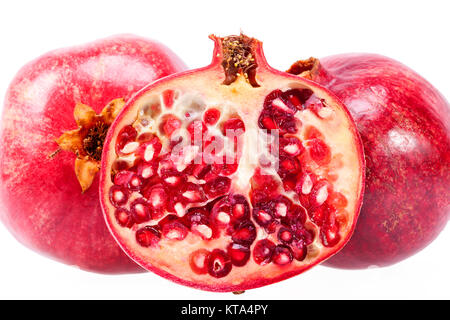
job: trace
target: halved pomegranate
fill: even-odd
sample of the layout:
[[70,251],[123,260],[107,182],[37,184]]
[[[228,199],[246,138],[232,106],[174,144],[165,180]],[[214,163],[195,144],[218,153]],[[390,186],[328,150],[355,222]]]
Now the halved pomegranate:
[[[354,228],[359,212],[364,181],[364,161],[361,143],[354,124],[344,106],[328,91],[314,83],[270,68],[263,55],[261,41],[241,35],[222,38],[212,36],[215,46],[212,64],[208,67],[171,76],[146,87],[129,101],[108,132],[102,158],[101,201],[107,223],[115,238],[127,254],[143,267],[178,283],[210,291],[238,291],[270,284],[299,274],[334,254],[347,242]],[[143,181],[118,185],[118,176],[128,175],[136,171]],[[174,130],[165,130],[166,119],[179,119]],[[320,116],[310,107],[319,103],[326,116]],[[140,174],[143,165],[154,168],[149,175]],[[164,98],[167,92],[174,92],[171,104],[167,105]],[[142,208],[136,216],[136,202],[149,209],[149,214]],[[139,151],[149,145],[162,146],[151,150]],[[159,112],[148,113],[149,105]]]

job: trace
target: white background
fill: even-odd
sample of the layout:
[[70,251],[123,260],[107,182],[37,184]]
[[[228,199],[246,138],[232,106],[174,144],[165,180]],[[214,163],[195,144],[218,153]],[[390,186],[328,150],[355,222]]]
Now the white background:
[[[212,53],[212,42],[207,37],[211,32],[219,35],[238,34],[240,30],[263,41],[267,59],[273,67],[284,70],[295,60],[312,56],[320,57],[345,52],[372,52],[386,55],[401,61],[421,74],[450,99],[450,16],[450,1],[342,1],[284,1],[280,0],[264,1],[225,0],[219,1],[113,1],[16,1],[0,1],[0,37],[1,41],[0,78],[0,96],[4,97],[9,82],[24,63],[52,49],[86,42],[118,33],[133,33],[159,40],[178,53],[191,69],[209,64]],[[57,263],[32,252],[16,242],[4,227],[0,225],[0,298],[15,298],[184,299],[341,299],[354,298],[358,299],[425,298],[450,299],[450,227],[448,226],[432,244],[414,257],[388,268],[354,271],[338,270],[319,266],[303,274],[280,283],[249,291],[240,296],[205,292],[178,285],[152,274],[107,276],[84,272],[72,267]]]

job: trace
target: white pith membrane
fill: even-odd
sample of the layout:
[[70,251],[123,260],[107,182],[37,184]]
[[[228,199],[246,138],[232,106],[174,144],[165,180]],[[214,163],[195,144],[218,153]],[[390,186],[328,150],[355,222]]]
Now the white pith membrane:
[[[259,87],[252,87],[241,74],[232,85],[224,85],[222,72],[219,66],[204,71],[173,78],[168,82],[162,82],[137,98],[124,112],[109,144],[104,172],[112,174],[102,186],[101,196],[108,223],[115,237],[130,256],[143,266],[153,271],[160,270],[195,286],[220,290],[237,287],[252,287],[275,281],[278,277],[285,278],[299,273],[341,246],[354,225],[354,216],[359,210],[362,182],[362,165],[354,129],[347,113],[325,92],[315,87],[310,88],[304,82],[273,74],[263,69],[256,74]],[[163,143],[159,158],[170,152],[170,140],[161,129],[169,116],[178,118],[183,125],[175,133],[190,142],[186,126],[193,121],[203,119],[205,111],[212,108],[219,109],[220,117],[215,125],[207,125],[207,138],[213,135],[228,140],[222,133],[223,122],[232,118],[239,118],[244,122],[245,130],[240,139],[241,154],[236,172],[225,176],[231,179],[231,187],[226,194],[243,195],[250,205],[250,220],[255,225],[257,232],[256,238],[250,245],[250,257],[243,267],[234,265],[226,275],[217,277],[208,272],[200,274],[193,271],[191,260],[203,263],[205,256],[191,256],[195,252],[203,248],[211,252],[217,248],[227,253],[227,247],[233,242],[226,226],[230,221],[230,216],[220,211],[217,215],[218,223],[196,224],[186,234],[174,227],[164,234],[160,228],[160,239],[145,248],[136,241],[136,232],[147,226],[155,226],[169,214],[179,217],[181,221],[189,208],[202,207],[222,195],[214,196],[195,203],[178,202],[170,212],[166,210],[147,221],[126,226],[120,225],[116,217],[116,206],[130,211],[130,204],[137,199],[142,199],[149,204],[150,216],[160,198],[148,199],[143,196],[144,188],[130,193],[126,203],[114,206],[110,199],[110,190],[118,167],[125,166],[130,171],[137,171],[138,164],[145,158],[151,159],[153,150],[139,154],[139,148],[136,143],[143,134],[154,134]],[[274,255],[271,262],[259,264],[254,261],[253,249],[260,240],[267,239],[278,245],[283,245],[278,238],[279,229],[287,227],[279,223],[271,233],[256,222],[252,213],[251,182],[257,168],[280,183],[276,194],[287,196],[295,205],[302,206],[298,192],[293,190],[286,191],[275,167],[276,157],[270,153],[265,141],[273,141],[272,135],[261,129],[258,123],[267,96],[275,90],[287,91],[293,89],[309,89],[314,92],[300,110],[294,111],[297,133],[286,133],[285,137],[298,137],[304,149],[297,158],[301,166],[301,172],[312,173],[315,177],[307,175],[295,182],[301,183],[299,191],[302,198],[314,197],[313,201],[319,208],[328,204],[336,192],[345,197],[344,205],[334,211],[339,227],[328,232],[338,234],[341,239],[335,244],[327,248],[321,235],[321,228],[311,220],[310,213],[306,214],[305,229],[314,231],[314,239],[306,248],[308,253],[301,261],[289,258],[289,254]],[[313,139],[305,139],[312,132],[320,132],[318,139],[331,149],[331,157],[325,164],[317,163],[309,156]],[[137,136],[124,145],[120,155],[115,150],[120,130],[130,124],[137,130]],[[165,188],[169,200],[175,192],[190,200],[195,199],[195,192],[168,186],[176,182],[174,177],[170,177]],[[198,153],[198,147],[185,146],[184,159],[193,160]],[[288,214],[286,206],[280,203],[276,205],[278,216],[273,219],[279,221]],[[165,170],[160,163],[149,177],[144,179],[143,186]],[[189,165],[177,158],[173,158],[176,172],[183,172]],[[187,175],[187,181],[203,187],[207,181]],[[166,107],[164,97],[168,92],[173,94],[173,105]],[[272,102],[273,107],[283,109],[287,106],[280,98]],[[297,153],[296,145],[288,145],[284,150],[289,153]],[[262,167],[258,160],[263,156],[272,165]],[[333,189],[329,192],[324,181],[329,181]],[[290,233],[283,232],[282,237],[288,239]]]

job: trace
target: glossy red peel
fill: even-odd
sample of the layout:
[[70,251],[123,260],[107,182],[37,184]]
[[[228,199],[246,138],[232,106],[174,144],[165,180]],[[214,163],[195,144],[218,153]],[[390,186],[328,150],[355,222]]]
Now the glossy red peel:
[[444,228],[448,220],[450,209],[450,107],[443,96],[428,81],[406,66],[392,59],[374,54],[342,54],[317,60],[312,58],[304,61],[299,61],[290,68],[289,72],[311,79],[330,89],[348,108],[355,120],[364,145],[367,168],[364,201],[356,230],[351,240],[342,251],[326,262],[328,266],[356,269],[374,266],[388,266],[408,258],[428,245]]
[[[19,71],[7,91],[0,133],[0,218],[13,235],[22,243],[32,249],[57,260],[86,270],[104,273],[117,273],[138,272],[143,270],[126,256],[112,238],[105,226],[98,200],[98,179],[92,180],[96,173],[87,178],[82,170],[77,171],[78,179],[74,171],[75,155],[67,152],[53,153],[59,147],[54,141],[64,132],[85,124],[85,119],[97,120],[96,115],[114,99],[122,101],[130,98],[132,94],[154,80],[185,69],[181,60],[165,46],[155,41],[131,35],[119,35],[79,46],[52,51],[27,64]],[[85,163],[82,154],[77,161],[85,169],[96,171],[101,149],[99,155],[96,151],[95,161]],[[76,138],[77,132],[72,131],[72,135],[65,135],[65,141]],[[74,118],[74,107],[76,116],[81,115],[75,123]],[[104,117],[110,122],[112,114]],[[110,111],[115,109],[105,108]]]

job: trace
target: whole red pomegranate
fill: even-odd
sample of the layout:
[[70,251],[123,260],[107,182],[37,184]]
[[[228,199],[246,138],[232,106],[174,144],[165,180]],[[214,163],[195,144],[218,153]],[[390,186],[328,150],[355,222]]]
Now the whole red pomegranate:
[[[85,191],[90,186],[95,173],[95,163],[86,161],[87,157],[77,159],[77,173],[73,172],[75,155],[64,151],[52,157],[48,157],[59,146],[54,142],[63,132],[75,128],[74,109],[79,131],[83,131],[87,122],[107,119],[109,124],[123,101],[116,100],[105,109],[102,116],[94,116],[112,100],[118,98],[128,99],[132,93],[154,80],[184,69],[184,65],[177,56],[165,46],[155,41],[131,35],[119,35],[83,45],[50,52],[29,63],[20,70],[12,82],[6,96],[0,132],[0,218],[18,240],[32,249],[70,265],[75,265],[85,270],[106,273],[136,272],[142,270],[124,254],[109,233],[105,225],[98,198],[98,181],[94,180],[91,187],[82,194],[77,177]],[[91,147],[93,158],[101,152],[101,134],[101,130],[95,135],[97,127],[86,133],[90,137],[100,138],[81,141]],[[107,130],[107,124],[103,124],[100,129]]]
[[344,268],[365,268],[371,266],[387,266],[402,260],[416,253],[430,243],[446,225],[450,209],[449,205],[450,199],[450,107],[444,97],[428,82],[415,72],[398,62],[383,56],[371,54],[344,54],[328,57],[318,60],[313,58],[295,63],[288,72],[301,75],[322,84],[335,93],[349,109],[354,118],[363,141],[367,168],[365,193],[360,217],[354,235],[344,249],[326,262],[327,265]]
[[212,291],[238,291],[270,284],[297,275],[326,259],[342,248],[351,235],[359,213],[364,183],[364,166],[362,145],[350,115],[336,97],[318,84],[271,68],[264,58],[261,41],[243,35],[220,38],[212,35],[215,45],[212,63],[207,67],[166,77],[146,87],[130,99],[109,130],[103,148],[100,188],[100,199],[107,223],[113,235],[128,255],[145,268],[181,284]]

